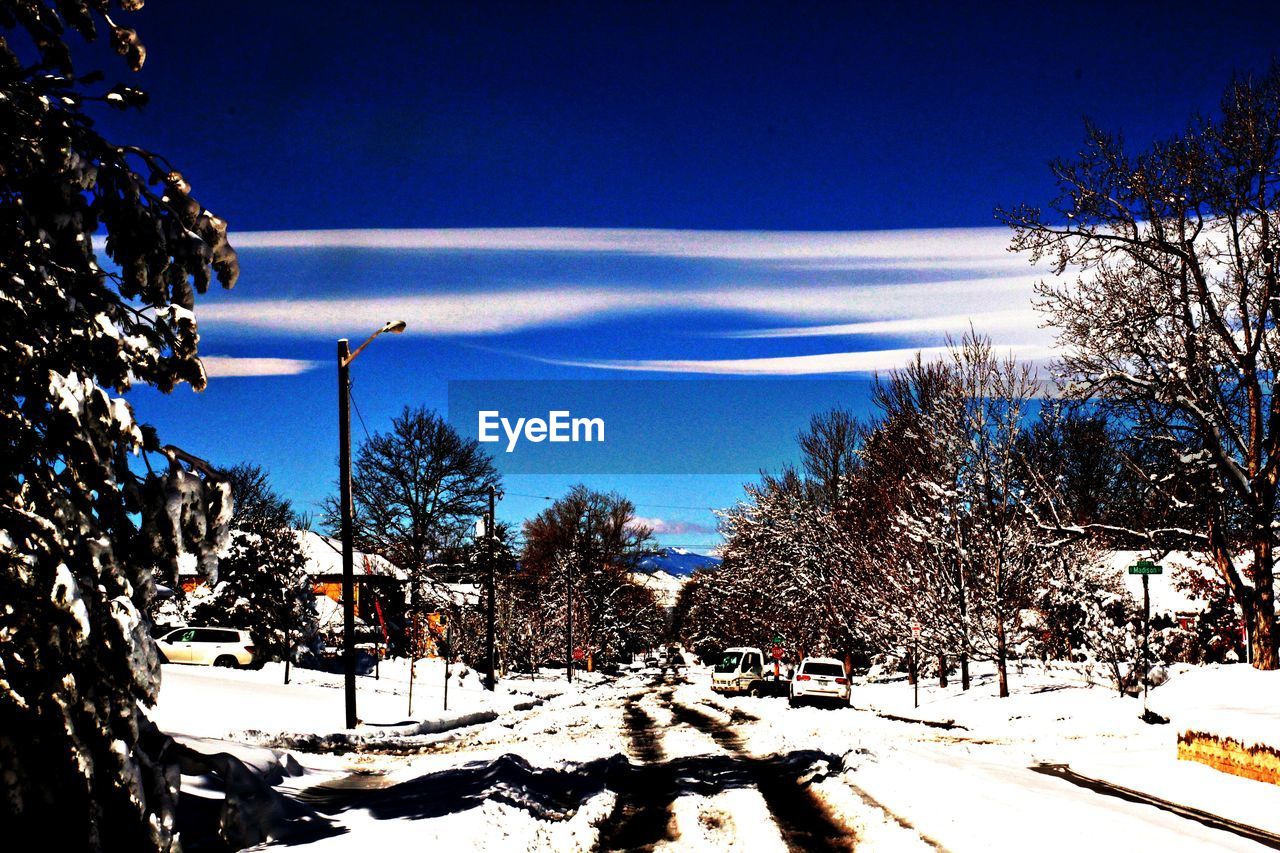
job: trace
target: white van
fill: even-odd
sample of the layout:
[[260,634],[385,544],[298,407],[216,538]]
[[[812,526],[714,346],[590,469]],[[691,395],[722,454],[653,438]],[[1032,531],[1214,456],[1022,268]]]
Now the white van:
[[255,650],[249,631],[238,629],[211,627],[184,627],[168,632],[156,640],[165,662],[237,667],[249,666],[254,660]]
[[764,655],[761,649],[753,647],[735,647],[726,650],[713,670],[711,687],[715,691],[727,695],[732,694],[751,693],[755,695],[763,695],[762,685],[764,666]]

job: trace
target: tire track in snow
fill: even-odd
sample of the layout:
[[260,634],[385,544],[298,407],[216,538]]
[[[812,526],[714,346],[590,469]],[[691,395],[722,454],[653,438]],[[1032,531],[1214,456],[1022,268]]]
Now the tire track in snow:
[[642,763],[617,781],[618,794],[614,809],[601,829],[595,849],[604,851],[621,850],[651,850],[661,842],[675,838],[672,804],[677,795],[676,775],[667,763],[659,732],[652,717],[637,702],[642,693],[629,696],[623,712],[624,728],[632,751]]
[[878,810],[888,819],[892,821],[904,830],[914,834],[925,844],[941,853],[948,853],[947,848],[915,827],[912,823],[883,804],[859,786],[845,782],[850,791],[868,805]]
[[822,802],[805,786],[789,774],[777,772],[779,768],[749,754],[739,736],[728,726],[694,707],[672,701],[670,706],[676,719],[709,735],[723,748],[744,763],[756,787],[767,804],[785,844],[792,851],[850,851],[855,848],[857,839],[853,832],[836,821]]

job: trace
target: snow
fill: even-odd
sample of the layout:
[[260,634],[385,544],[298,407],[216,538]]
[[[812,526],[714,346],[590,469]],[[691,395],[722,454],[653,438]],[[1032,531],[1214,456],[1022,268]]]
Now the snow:
[[1121,579],[1126,588],[1136,601],[1142,601],[1142,576],[1128,574],[1128,567],[1140,560],[1152,560],[1163,567],[1163,574],[1147,576],[1152,614],[1162,613],[1171,614],[1197,612],[1204,609],[1204,601],[1189,596],[1186,592],[1178,588],[1177,579],[1184,574],[1195,573],[1207,578],[1217,578],[1217,572],[1208,553],[1169,552],[1162,554],[1149,551],[1118,550],[1107,552],[1100,562],[1102,566]]
[[65,563],[60,563],[56,568],[51,598],[52,602],[71,616],[77,627],[77,637],[80,642],[87,641],[90,629],[87,608],[75,579]]
[[653,593],[658,606],[666,608],[674,608],[687,578],[672,575],[662,570],[655,570],[651,572],[630,572],[630,578],[638,585],[648,589]]
[[[384,662],[381,679],[359,678],[360,711],[368,721],[362,753],[337,754],[243,745],[273,727],[278,735],[337,732],[342,712],[340,676],[295,668],[295,684],[282,685],[278,666],[243,672],[167,665],[155,717],[165,729],[186,732],[179,741],[201,752],[229,751],[285,796],[310,803],[338,797],[324,812],[330,828],[314,837],[278,842],[325,851],[365,850],[374,845],[421,846],[436,843],[466,850],[591,850],[616,814],[623,793],[611,781],[645,766],[670,768],[677,791],[666,813],[673,838],[657,843],[656,850],[767,851],[788,849],[775,813],[743,762],[765,760],[810,793],[865,851],[909,851],[939,848],[955,851],[1116,849],[1118,844],[1165,851],[1256,850],[1256,843],[1160,809],[1101,794],[1036,769],[1043,763],[1068,766],[1075,772],[1280,833],[1280,787],[1243,780],[1176,758],[1177,716],[1212,710],[1235,711],[1258,705],[1259,691],[1273,690],[1276,673],[1259,673],[1244,665],[1172,668],[1167,683],[1151,692],[1151,705],[1175,716],[1174,726],[1140,722],[1141,701],[1092,683],[1079,667],[1022,662],[1011,665],[1012,697],[999,700],[992,666],[975,663],[971,690],[920,683],[919,708],[905,679],[855,683],[851,708],[790,708],[783,698],[725,698],[710,692],[710,670],[695,666],[684,676],[632,672],[616,679],[586,672],[572,687],[553,675],[503,680],[496,695],[484,692],[472,672],[450,687],[450,713],[486,711],[497,718],[437,735],[404,733],[407,727],[449,718],[440,706],[438,661],[420,662],[413,717],[406,715],[404,662]],[[626,720],[637,708],[658,743],[657,757],[636,746]],[[385,745],[420,745],[419,754],[379,753]],[[688,709],[714,723],[716,730],[689,723]],[[237,745],[217,739],[237,730]]]
[[[310,530],[302,529],[296,531],[300,547],[307,560],[307,573],[313,576],[328,575],[340,575],[343,569],[342,565],[341,542],[333,537],[328,537]],[[353,564],[356,574],[370,574],[394,577],[400,580],[406,580],[408,576],[404,570],[380,556],[353,551]]]
[[[150,716],[164,731],[193,736],[259,741],[302,735],[315,736],[312,742],[345,738],[345,709],[342,674],[291,666],[291,684],[283,684],[283,663],[269,663],[257,670],[229,669],[179,664],[164,664],[159,699]],[[444,665],[441,659],[420,660],[414,665],[413,713],[409,713],[408,696],[409,670],[407,660],[397,659],[381,663],[376,679],[372,673],[357,676],[357,709],[363,724],[359,732],[370,739],[423,734],[430,728],[476,719],[476,713],[505,711],[530,700],[532,694],[556,692],[555,684],[514,685],[492,694],[484,689],[477,674],[465,666],[453,665],[450,675],[447,712],[444,708]]]
[[1184,665],[1173,668],[1173,675],[1167,683],[1152,691],[1149,704],[1154,710],[1169,718],[1178,732],[1195,731],[1236,740],[1244,746],[1268,746],[1280,752],[1280,671],[1259,671],[1245,663],[1194,667]]

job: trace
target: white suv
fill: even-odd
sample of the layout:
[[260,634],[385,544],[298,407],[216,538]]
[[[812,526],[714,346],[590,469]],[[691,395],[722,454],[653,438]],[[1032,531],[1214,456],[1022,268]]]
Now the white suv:
[[245,630],[213,627],[185,627],[168,632],[156,640],[165,662],[237,667],[250,665],[254,661],[255,650],[249,632]]
[[791,683],[789,701],[793,707],[809,700],[826,700],[848,705],[850,698],[850,684],[842,661],[833,658],[815,657],[807,657],[802,661]]

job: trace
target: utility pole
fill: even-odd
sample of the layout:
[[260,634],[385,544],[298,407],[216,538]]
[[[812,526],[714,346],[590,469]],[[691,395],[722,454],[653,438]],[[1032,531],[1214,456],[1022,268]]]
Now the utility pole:
[[284,682],[286,685],[290,683],[290,666],[294,648],[293,645],[293,613],[294,597],[291,592],[286,598],[285,627],[285,642],[286,650],[284,673]]
[[409,672],[408,695],[408,707],[407,714],[412,717],[413,699],[414,671],[417,657],[419,638],[418,640],[417,616],[411,612],[409,634]]
[[487,621],[486,656],[488,667],[486,686],[489,691],[496,690],[496,659],[495,646],[496,624],[495,609],[496,565],[494,520],[495,512],[495,486],[490,485],[488,489],[488,508],[485,527],[485,548],[487,565]]
[[338,340],[338,380],[340,487],[342,549],[343,649],[345,712],[346,729],[354,729],[358,721],[356,704],[354,626],[353,517],[351,486],[349,378],[350,351],[348,338]]
[[399,334],[406,329],[404,321],[391,321],[371,335],[354,352],[350,351],[348,339],[340,339],[337,344],[338,366],[339,452],[340,507],[342,544],[343,632],[344,693],[346,729],[354,729],[358,723],[356,707],[353,542],[353,515],[350,450],[350,392],[349,365],[376,337],[384,332]]
[[448,691],[450,672],[450,661],[452,653],[451,642],[451,621],[446,616],[443,635],[444,678],[443,691],[443,709],[448,711]]
[[[574,560],[570,559],[567,563],[566,572],[566,621],[567,627],[566,670],[568,682],[573,683],[574,652],[573,629]],[[576,556],[580,559],[585,559],[587,513],[584,509],[578,533],[578,549],[580,553]]]
[[574,559],[567,560],[566,572],[566,676],[569,683],[573,683],[573,653],[574,649],[573,634],[573,577]]

